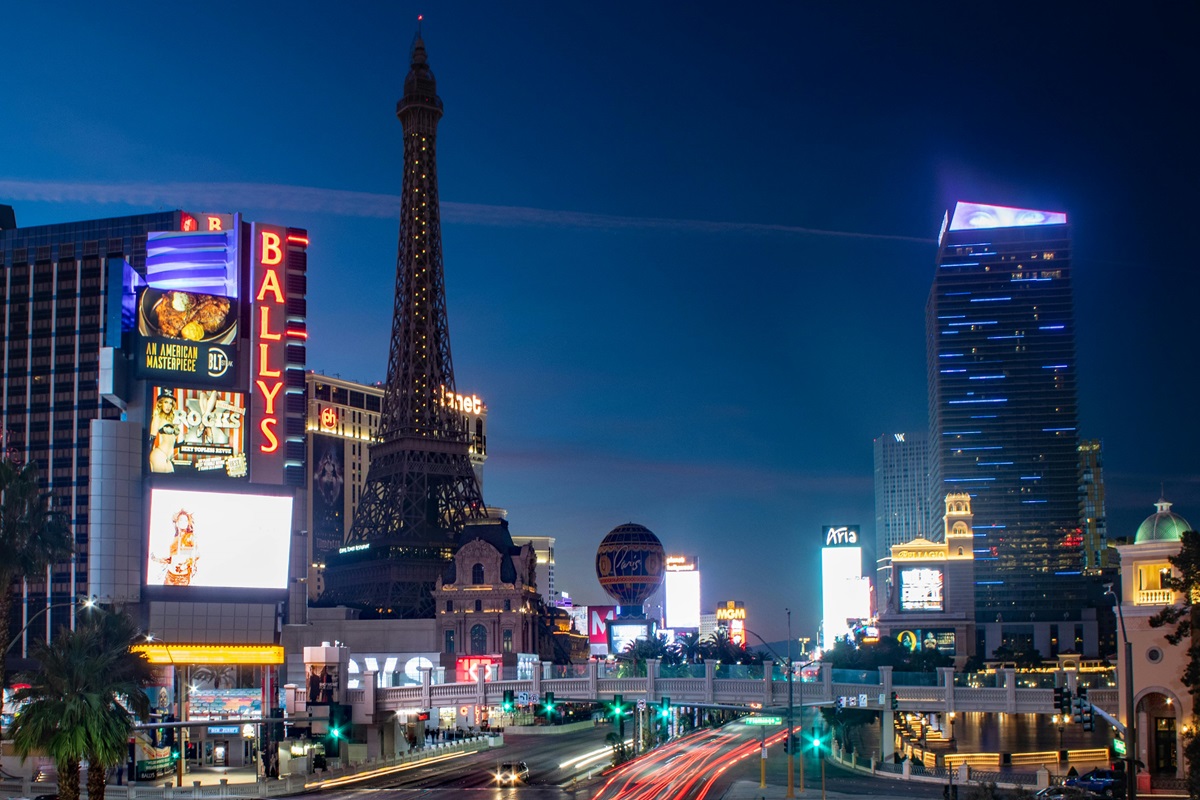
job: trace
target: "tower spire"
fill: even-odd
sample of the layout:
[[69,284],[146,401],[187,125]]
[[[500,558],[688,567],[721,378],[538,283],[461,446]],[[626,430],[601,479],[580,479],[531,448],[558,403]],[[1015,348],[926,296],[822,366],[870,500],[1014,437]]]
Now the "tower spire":
[[455,390],[445,298],[436,156],[436,134],[443,107],[418,29],[397,114],[403,128],[404,163],[394,304],[387,375],[377,441],[371,448],[367,480],[346,541],[347,549],[328,566],[322,602],[357,606],[383,617],[432,618],[432,589],[451,558],[466,522],[486,517],[483,500],[469,457],[469,439],[465,417],[444,399]]

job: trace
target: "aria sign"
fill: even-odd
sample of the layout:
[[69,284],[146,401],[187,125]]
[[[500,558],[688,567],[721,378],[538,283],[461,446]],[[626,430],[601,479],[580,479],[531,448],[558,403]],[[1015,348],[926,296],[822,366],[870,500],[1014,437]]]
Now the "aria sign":
[[851,526],[844,526],[826,526],[824,536],[824,543],[826,547],[843,546],[859,546],[859,526],[855,525]]

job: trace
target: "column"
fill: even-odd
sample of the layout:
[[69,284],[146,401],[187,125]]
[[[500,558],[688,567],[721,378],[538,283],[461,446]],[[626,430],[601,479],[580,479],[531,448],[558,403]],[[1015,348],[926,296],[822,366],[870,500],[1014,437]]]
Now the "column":
[[881,752],[880,759],[889,763],[893,760],[895,751],[895,714],[891,708],[891,694],[893,690],[892,673],[892,666],[880,666],[878,670],[881,682],[882,702],[880,729]]

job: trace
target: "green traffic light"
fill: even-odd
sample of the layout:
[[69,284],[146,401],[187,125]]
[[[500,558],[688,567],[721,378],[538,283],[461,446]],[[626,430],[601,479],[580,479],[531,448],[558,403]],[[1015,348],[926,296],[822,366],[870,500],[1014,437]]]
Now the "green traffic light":
[[337,739],[340,738],[340,730],[337,728],[333,728],[330,730],[330,734],[333,739]]

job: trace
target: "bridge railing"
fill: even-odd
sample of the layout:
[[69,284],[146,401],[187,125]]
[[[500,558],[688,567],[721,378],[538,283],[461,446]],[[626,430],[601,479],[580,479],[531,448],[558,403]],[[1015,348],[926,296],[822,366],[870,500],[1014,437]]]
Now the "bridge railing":
[[[355,721],[402,709],[497,704],[505,689],[537,698],[553,691],[559,700],[593,701],[620,695],[629,700],[656,702],[665,695],[676,705],[709,704],[779,707],[787,703],[788,685],[772,664],[745,671],[722,669],[714,660],[684,669],[664,667],[654,659],[642,663],[646,676],[633,676],[603,669],[601,662],[591,661],[582,670],[561,670],[545,663],[530,679],[487,681],[484,675],[469,683],[434,683],[431,671],[424,670],[422,686],[376,688],[369,698],[364,687],[346,691],[347,700],[356,707]],[[796,705],[831,705],[843,697],[845,704],[859,707],[865,694],[865,708],[888,711],[894,696],[900,711],[957,712],[1054,713],[1052,687],[1056,681],[1074,688],[1077,673],[1023,675],[1008,667],[995,673],[964,675],[943,667],[934,673],[902,673],[884,667],[877,671],[838,671],[823,662],[811,680],[795,679],[791,687]],[[1104,681],[1093,680],[1088,699],[1099,708],[1117,708],[1117,689],[1096,687]],[[304,713],[304,688],[288,686],[287,703],[290,713]]]

